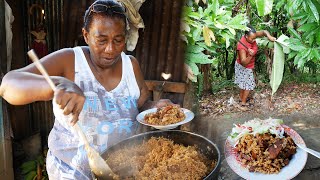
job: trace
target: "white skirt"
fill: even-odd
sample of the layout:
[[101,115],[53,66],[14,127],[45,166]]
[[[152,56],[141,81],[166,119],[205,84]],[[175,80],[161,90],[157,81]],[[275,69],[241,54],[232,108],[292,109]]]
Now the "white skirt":
[[235,64],[235,79],[234,83],[241,89],[246,90],[253,90],[255,87],[256,86],[254,78],[253,71],[254,70],[250,69],[244,67],[236,61]]

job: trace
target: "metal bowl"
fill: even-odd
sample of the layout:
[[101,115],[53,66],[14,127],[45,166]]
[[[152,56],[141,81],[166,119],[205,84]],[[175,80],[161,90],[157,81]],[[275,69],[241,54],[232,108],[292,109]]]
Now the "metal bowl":
[[216,144],[215,144],[208,139],[200,135],[193,133],[185,131],[175,130],[169,130],[165,131],[152,131],[136,135],[122,141],[112,146],[105,151],[102,155],[103,158],[106,159],[108,158],[109,154],[118,150],[126,147],[131,145],[140,144],[144,141],[148,140],[152,137],[163,137],[172,140],[176,143],[185,145],[186,146],[191,146],[196,145],[202,154],[204,154],[208,159],[215,160],[217,161],[217,165],[211,171],[204,179],[206,180],[213,179],[217,179],[219,171],[220,159],[220,152]]

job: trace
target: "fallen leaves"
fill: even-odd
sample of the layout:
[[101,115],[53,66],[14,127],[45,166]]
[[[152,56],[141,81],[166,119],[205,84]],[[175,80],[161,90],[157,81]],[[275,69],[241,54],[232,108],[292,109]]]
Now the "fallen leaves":
[[[314,84],[286,84],[281,87],[275,95],[271,98],[271,88],[264,88],[259,91],[257,90],[251,94],[249,103],[253,105],[248,107],[248,111],[254,111],[259,113],[264,112],[264,113],[271,112],[276,112],[280,114],[286,114],[296,112],[302,112],[309,113],[309,111],[316,112],[320,113],[320,85]],[[200,103],[200,110],[201,114],[206,115],[220,115],[225,113],[234,112],[243,112],[240,107],[239,102],[239,91],[236,87],[232,88],[225,89],[215,94],[207,94],[203,95],[199,101]]]

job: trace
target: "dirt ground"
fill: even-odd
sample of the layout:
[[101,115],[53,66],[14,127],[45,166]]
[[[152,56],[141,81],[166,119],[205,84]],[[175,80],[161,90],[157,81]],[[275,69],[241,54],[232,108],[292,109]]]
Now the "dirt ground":
[[[238,107],[237,89],[226,89],[214,95],[205,95],[200,102],[200,114],[190,124],[190,130],[194,132],[202,135],[208,138],[218,145],[222,158],[219,175],[219,180],[225,179],[232,180],[243,179],[232,171],[225,160],[224,155],[224,144],[234,124],[241,123],[254,118],[266,119],[270,117],[283,119],[285,124],[299,133],[302,137],[308,147],[317,151],[320,151],[320,96],[320,84],[301,84],[297,85],[293,84],[289,84],[282,87],[270,101],[270,89],[264,89],[256,90],[252,97],[253,99],[253,104],[248,111],[241,111]],[[307,162],[302,172],[293,179],[309,180],[320,179],[320,160],[309,154]]]

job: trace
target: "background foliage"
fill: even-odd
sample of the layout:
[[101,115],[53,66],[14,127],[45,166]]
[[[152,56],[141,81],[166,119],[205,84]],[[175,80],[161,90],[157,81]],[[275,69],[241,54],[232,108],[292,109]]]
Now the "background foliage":
[[[184,8],[184,12],[182,24],[182,38],[186,43],[187,47],[186,58],[186,63],[192,70],[195,76],[192,81],[197,82],[199,89],[199,94],[204,90],[216,90],[216,87],[222,84],[230,84],[234,74],[234,62],[236,58],[236,42],[244,33],[247,24],[249,23],[258,30],[268,30],[274,37],[278,37],[283,34],[291,38],[287,41],[289,50],[285,55],[285,80],[292,79],[290,76],[297,77],[314,77],[316,82],[319,74],[320,60],[320,30],[319,19],[320,5],[318,0],[279,0],[277,1],[269,0],[187,0]],[[273,44],[269,42],[259,43],[259,52],[256,59],[256,70],[259,80],[266,83],[270,81],[273,55]],[[201,79],[201,83],[196,81]]]

